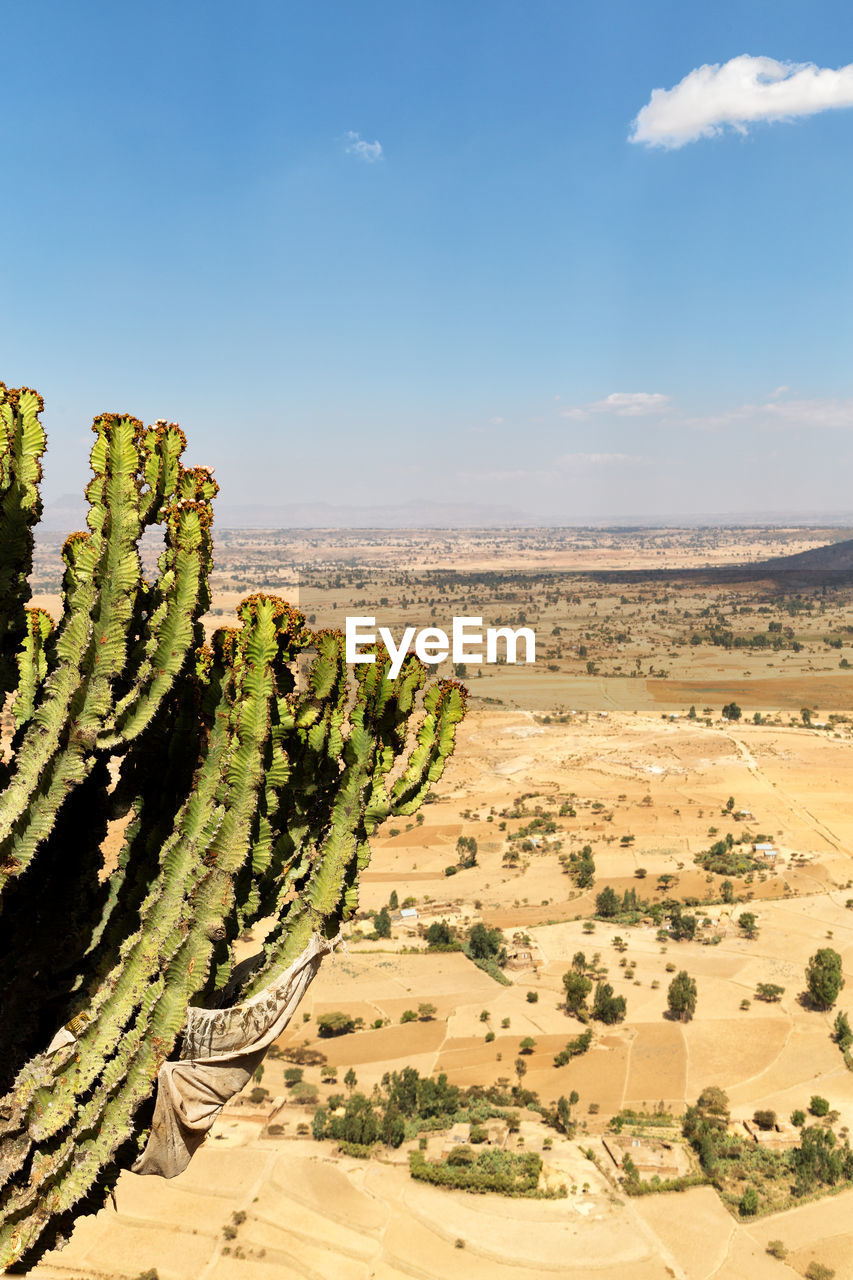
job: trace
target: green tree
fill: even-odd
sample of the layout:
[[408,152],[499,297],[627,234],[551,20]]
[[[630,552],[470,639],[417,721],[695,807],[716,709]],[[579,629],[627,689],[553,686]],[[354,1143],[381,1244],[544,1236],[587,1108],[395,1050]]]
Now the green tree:
[[392,890],[389,898],[388,907],[390,911],[396,911],[399,904],[397,890]]
[[351,1066],[347,1071],[344,1077],[344,1083],[348,1091],[352,1092],[357,1084],[357,1077],[354,1070]]
[[825,1010],[831,1008],[837,999],[845,982],[842,972],[842,960],[840,954],[832,948],[821,948],[810,958],[806,970],[806,983],[809,996],[814,1006]]
[[778,1002],[786,989],[780,985],[771,983],[758,983],[756,989],[755,998],[767,1002]]
[[722,714],[723,718],[732,721],[737,721],[741,719],[742,714],[742,710],[734,701],[722,707]]
[[427,930],[426,937],[428,947],[432,949],[445,949],[451,947],[454,942],[454,935],[453,930],[446,920],[431,922]]
[[619,896],[611,886],[607,886],[596,896],[595,905],[595,914],[604,918],[612,918],[619,914],[621,907],[621,900]]
[[383,1113],[381,1124],[381,1136],[384,1143],[393,1148],[399,1148],[405,1139],[405,1119],[398,1107],[390,1102]]
[[615,996],[611,984],[599,981],[596,985],[593,1001],[593,1018],[606,1024],[613,1024],[623,1020],[626,1013],[626,1000],[624,996]]
[[750,939],[754,939],[757,933],[756,924],[756,917],[754,913],[750,912],[742,912],[739,916],[737,922],[738,926],[746,937]]
[[468,942],[471,956],[475,959],[485,960],[498,957],[504,946],[503,933],[498,929],[488,929],[482,922],[478,922],[470,929]]
[[835,1019],[833,1027],[833,1033],[837,1043],[843,1052],[847,1052],[853,1044],[853,1032],[846,1012],[839,1011]]
[[586,1011],[586,1001],[593,987],[593,981],[575,969],[571,969],[564,974],[562,979],[566,996],[566,1005],[568,1012],[577,1015]]
[[386,939],[391,937],[391,919],[387,908],[383,907],[374,916],[374,930],[378,938],[382,938]]
[[673,979],[668,987],[667,999],[669,1011],[672,1016],[682,1021],[689,1021],[694,1016],[697,1000],[697,987],[695,981],[686,971],[682,970]]
[[591,845],[587,844],[579,851],[571,851],[564,867],[577,887],[584,888],[591,886],[594,881],[596,869]]
[[795,1174],[795,1192],[800,1195],[811,1193],[817,1185],[834,1185],[843,1177],[848,1176],[853,1162],[853,1155],[848,1148],[839,1148],[834,1131],[823,1126],[810,1126],[801,1131],[800,1145],[791,1152],[791,1164]]
[[536,1042],[533,1037],[527,1036],[522,1039],[519,1046],[520,1053],[527,1055],[532,1054],[535,1050],[536,1046]]
[[734,888],[732,882],[726,878],[720,886],[722,901],[727,904],[730,904],[734,902]]
[[696,917],[690,913],[683,913],[679,907],[670,914],[670,935],[674,941],[692,940],[695,935],[697,924]]
[[354,1017],[342,1011],[335,1011],[321,1015],[317,1019],[317,1027],[319,1036],[323,1038],[329,1038],[351,1033],[356,1029],[356,1022]]

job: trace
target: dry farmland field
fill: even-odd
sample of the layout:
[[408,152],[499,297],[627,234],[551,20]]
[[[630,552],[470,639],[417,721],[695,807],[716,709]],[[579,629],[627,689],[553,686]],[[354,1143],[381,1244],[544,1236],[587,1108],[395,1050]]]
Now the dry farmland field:
[[[853,1063],[835,1034],[835,1017],[853,1006],[853,575],[810,558],[782,568],[774,560],[844,541],[849,530],[765,529],[450,531],[224,531],[218,538],[210,628],[227,623],[240,596],[257,589],[290,596],[317,627],[371,615],[398,635],[405,625],[449,628],[453,616],[482,617],[486,626],[532,627],[537,635],[535,664],[440,664],[438,675],[462,678],[471,696],[457,751],[432,801],[417,815],[385,825],[375,839],[357,916],[252,1087],[228,1106],[188,1170],[172,1182],[123,1174],[113,1203],[78,1224],[70,1243],[28,1273],[45,1280],[158,1279],[530,1280],[549,1274],[610,1280],[735,1280],[814,1275],[853,1277],[853,1181],[795,1174],[804,1127],[837,1154],[853,1124]],[[513,1169],[528,1155],[536,1194],[476,1193],[411,1176],[410,1161],[446,1170]],[[709,1088],[725,1091],[728,1116],[714,1120],[715,1170],[681,1132],[685,1111]],[[847,984],[829,1011],[806,998],[805,967],[818,948],[838,952]],[[34,603],[56,608],[56,541],[39,547]],[[395,1138],[333,1127],[354,1121],[359,1095],[376,1115],[394,1112]],[[695,1014],[687,1021],[669,1016],[668,986],[682,970],[695,982]],[[408,1069],[439,1084],[396,1112],[387,1100]],[[591,1016],[597,987],[617,1005],[609,1021]],[[570,1013],[566,974],[589,983]]]

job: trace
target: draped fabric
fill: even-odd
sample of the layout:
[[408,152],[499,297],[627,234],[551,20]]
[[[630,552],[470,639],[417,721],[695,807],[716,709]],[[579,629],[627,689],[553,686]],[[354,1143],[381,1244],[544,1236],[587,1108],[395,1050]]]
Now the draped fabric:
[[156,1102],[151,1132],[145,1150],[132,1167],[135,1173],[172,1178],[183,1171],[226,1103],[248,1083],[272,1043],[283,1033],[306,990],[319,969],[323,956],[332,950],[333,943],[315,936],[284,974],[256,996],[240,1004],[220,1010],[189,1009],[181,1059],[163,1063],[158,1074]]

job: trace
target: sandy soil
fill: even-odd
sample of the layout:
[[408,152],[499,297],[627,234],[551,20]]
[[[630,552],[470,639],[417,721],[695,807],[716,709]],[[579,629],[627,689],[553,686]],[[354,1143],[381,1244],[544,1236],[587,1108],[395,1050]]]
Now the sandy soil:
[[[575,1143],[557,1139],[545,1162],[573,1191],[562,1201],[527,1201],[449,1192],[411,1181],[401,1152],[359,1162],[296,1133],[311,1112],[285,1100],[284,1059],[266,1060],[263,1082],[275,1104],[230,1106],[186,1173],[171,1183],[123,1175],[114,1207],[80,1222],[70,1245],[29,1273],[44,1280],[130,1280],[154,1266],[161,1280],[294,1277],[364,1280],[561,1276],[607,1280],[737,1280],[802,1275],[815,1259],[853,1278],[852,1191],[755,1222],[736,1223],[710,1188],[627,1201],[583,1155],[615,1111],[663,1104],[679,1113],[708,1083],[725,1087],[737,1119],[765,1106],[785,1116],[819,1092],[853,1129],[853,1079],[830,1035],[832,1018],[801,1003],[805,963],[819,945],[840,951],[848,983],[838,1006],[853,1011],[853,834],[852,675],[838,665],[852,650],[853,600],[838,590],[806,607],[778,600],[764,587],[605,586],[543,574],[572,569],[735,562],[821,544],[825,531],[661,531],[630,539],[619,533],[533,531],[524,539],[495,534],[433,536],[311,535],[280,560],[280,576],[295,582],[299,569],[368,564],[388,574],[405,551],[412,566],[544,570],[539,583],[492,582],[472,607],[470,585],[432,586],[438,610],[534,611],[543,654],[534,668],[496,667],[470,672],[471,710],[436,800],[415,819],[390,821],[377,836],[360,895],[363,912],[411,897],[418,919],[394,922],[391,940],[371,939],[369,919],[355,923],[347,951],[326,963],[280,1047],[319,1049],[341,1077],[350,1066],[367,1093],[387,1073],[410,1064],[464,1086],[511,1080],[522,1036],[535,1038],[524,1082],[548,1104],[576,1089],[581,1130]],[[597,1029],[593,1049],[559,1069],[552,1058],[583,1027],[562,1008],[562,976],[577,951],[593,956],[629,1009],[623,1025]],[[650,900],[693,899],[708,925],[694,943],[661,942],[654,926],[591,925],[595,894],[606,884]],[[508,948],[528,953],[502,987],[459,953],[425,953],[424,928],[442,917],[463,927],[481,919],[503,930]],[[714,840],[746,831],[768,837],[778,854],[750,878],[734,879],[736,904],[721,903],[721,882],[693,862]],[[268,565],[281,540],[232,533],[225,541],[211,626],[226,621],[238,597],[235,575]],[[799,649],[727,649],[689,638],[703,626],[703,610],[746,632],[790,623]],[[665,1018],[667,983],[684,967],[698,982],[697,1016],[686,1025]],[[559,856],[591,844],[597,870],[594,889],[580,892],[563,871]],[[316,1017],[338,1008],[363,1019],[365,1030],[330,1040],[317,1036]],[[316,611],[357,602],[357,588],[323,592],[303,576],[300,589]],[[478,866],[447,876],[460,834],[477,838]],[[547,1132],[531,1113],[522,1125],[526,1149],[541,1150]],[[544,813],[554,825],[526,847],[514,834]],[[777,1004],[754,999],[760,981],[785,987]],[[745,909],[757,914],[757,936],[747,940],[736,922]],[[722,720],[721,707],[734,699],[744,710],[739,722]],[[791,1250],[784,1264],[764,1252],[774,1238]],[[436,1006],[430,1018],[400,1022],[422,1002]],[[823,729],[804,725],[801,708],[812,708]],[[327,1094],[316,1067],[304,1075]],[[233,1213],[247,1215],[229,1240]]]

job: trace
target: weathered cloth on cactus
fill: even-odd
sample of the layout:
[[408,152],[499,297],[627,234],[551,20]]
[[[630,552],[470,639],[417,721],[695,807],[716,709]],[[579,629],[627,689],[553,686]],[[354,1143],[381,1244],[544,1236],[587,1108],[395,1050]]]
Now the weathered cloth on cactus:
[[151,1132],[145,1150],[132,1167],[134,1172],[172,1178],[183,1171],[218,1116],[224,1105],[246,1085],[272,1043],[282,1034],[319,967],[323,956],[332,950],[334,943],[316,936],[282,976],[256,996],[240,1004],[220,1010],[190,1009],[181,1060],[164,1062],[158,1074],[156,1102]]

